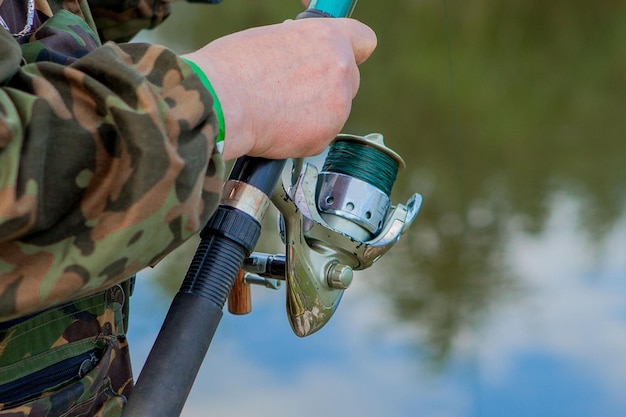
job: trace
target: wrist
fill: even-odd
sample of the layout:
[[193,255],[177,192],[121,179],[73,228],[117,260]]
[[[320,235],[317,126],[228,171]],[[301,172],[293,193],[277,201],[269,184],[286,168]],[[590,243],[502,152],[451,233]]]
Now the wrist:
[[193,72],[197,75],[204,86],[210,93],[213,99],[213,108],[216,114],[217,120],[217,127],[218,131],[216,137],[216,145],[221,153],[223,153],[225,142],[225,137],[226,133],[224,112],[219,98],[213,86],[204,72],[196,63],[189,59],[184,57],[181,57],[191,68]]

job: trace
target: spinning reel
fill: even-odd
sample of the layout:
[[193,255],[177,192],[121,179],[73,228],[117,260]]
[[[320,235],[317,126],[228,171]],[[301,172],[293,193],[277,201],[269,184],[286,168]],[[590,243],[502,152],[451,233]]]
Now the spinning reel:
[[[274,255],[254,252],[244,261],[244,269],[237,278],[229,297],[228,308],[232,314],[246,314],[251,311],[250,284],[260,284],[278,290],[282,281],[286,281],[286,302],[289,321],[295,334],[302,337],[314,333],[326,324],[337,308],[344,292],[353,281],[353,271],[366,269],[383,256],[399,239],[415,218],[423,201],[419,194],[414,194],[405,205],[392,205],[390,196],[398,171],[404,167],[404,162],[400,156],[385,145],[381,134],[374,133],[366,136],[340,134],[331,144],[321,169],[311,160],[292,160],[284,167],[282,179],[271,197],[271,203],[280,211],[279,229],[285,248],[285,254]],[[236,180],[230,180],[226,185],[222,203],[254,213],[259,221],[269,203],[265,195],[255,192]]]

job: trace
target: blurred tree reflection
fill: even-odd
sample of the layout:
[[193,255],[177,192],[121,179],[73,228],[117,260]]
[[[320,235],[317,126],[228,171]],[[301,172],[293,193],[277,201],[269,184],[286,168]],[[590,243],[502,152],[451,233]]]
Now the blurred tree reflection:
[[[371,25],[379,35],[379,48],[362,69],[362,86],[346,131],[358,135],[380,130],[388,143],[406,159],[408,169],[401,173],[394,192],[395,199],[405,200],[413,191],[423,193],[425,205],[411,231],[387,257],[402,257],[403,262],[380,261],[392,269],[383,290],[392,298],[398,318],[427,333],[426,341],[435,360],[442,364],[453,349],[456,334],[469,326],[477,326],[492,305],[519,289],[502,256],[514,221],[526,233],[541,234],[555,191],[573,196],[581,203],[580,224],[590,242],[601,238],[624,213],[626,180],[626,29],[623,23],[626,3],[611,0],[591,5],[582,1],[479,1],[475,2],[395,0],[391,2],[360,2],[355,16]],[[142,36],[182,51],[197,47],[215,36],[246,27],[280,21],[300,11],[295,0],[260,2],[227,0],[219,7],[178,4],[172,18],[156,31]],[[179,27],[184,24],[188,30],[181,39]]]

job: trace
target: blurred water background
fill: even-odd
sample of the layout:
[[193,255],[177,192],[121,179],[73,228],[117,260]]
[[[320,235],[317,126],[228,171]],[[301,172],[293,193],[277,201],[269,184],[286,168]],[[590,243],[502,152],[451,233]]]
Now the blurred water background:
[[[424,205],[414,225],[393,250],[371,268],[357,274],[332,321],[318,333],[300,340],[291,332],[285,313],[285,292],[253,288],[253,313],[239,318],[225,314],[184,411],[184,416],[361,417],[621,417],[626,415],[626,221],[626,3],[613,0],[591,3],[580,0],[555,1],[361,0],[354,16],[370,25],[378,34],[379,48],[361,68],[362,85],[345,132],[357,134],[383,132],[387,144],[403,156],[408,166],[400,174],[392,196],[395,202],[404,202],[414,191],[424,195]],[[302,8],[297,0],[225,0],[221,6],[174,3],[174,14],[157,30],[142,32],[136,40],[163,43],[179,53],[192,50],[220,35],[248,27],[278,22],[296,15]],[[191,241],[153,270],[141,273],[133,299],[130,338],[136,372],[141,368],[175,291],[179,286],[197,242]],[[271,224],[257,249],[269,252],[282,251]]]

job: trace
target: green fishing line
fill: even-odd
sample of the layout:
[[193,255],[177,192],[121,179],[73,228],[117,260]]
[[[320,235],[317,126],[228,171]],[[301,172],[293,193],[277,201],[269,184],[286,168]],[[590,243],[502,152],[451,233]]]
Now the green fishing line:
[[377,187],[389,197],[398,172],[398,166],[395,160],[383,152],[367,145],[352,141],[342,141],[340,140],[333,143],[330,148],[322,170],[323,171],[339,173],[359,179]]

